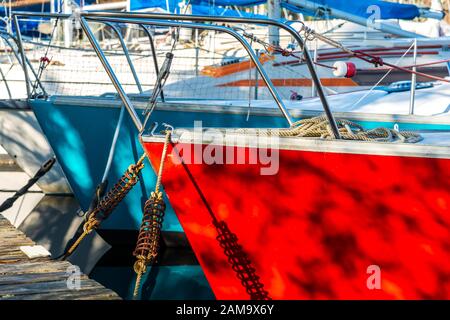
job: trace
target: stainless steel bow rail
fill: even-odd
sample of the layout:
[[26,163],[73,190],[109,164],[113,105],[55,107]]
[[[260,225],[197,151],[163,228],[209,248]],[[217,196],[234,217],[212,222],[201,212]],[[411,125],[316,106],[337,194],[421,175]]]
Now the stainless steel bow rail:
[[[12,99],[12,95],[6,76],[3,71],[1,67],[0,68],[0,83],[2,83],[3,82],[5,87],[8,94],[9,99]],[[2,37],[1,33],[0,35],[0,40],[3,45],[3,46],[5,49],[5,54],[7,54],[7,51],[10,46],[9,44],[8,46]],[[9,58],[11,64],[12,66],[12,61],[8,55],[8,60]],[[12,52],[14,49],[15,48],[11,48]]]
[[[32,98],[32,90],[33,84],[29,76],[27,65],[33,74],[36,82],[41,89],[45,97],[49,96],[48,95],[37,74],[29,60],[27,58],[23,46],[23,42],[22,36],[20,31],[20,27],[18,17],[32,16],[37,17],[46,17],[64,19],[68,19],[73,17],[71,15],[61,14],[44,14],[23,12],[23,13],[18,12],[17,14],[13,14],[13,20],[16,30],[16,38],[11,35],[9,36],[16,42],[19,51],[20,57],[16,54],[16,57],[23,67],[26,80],[26,86],[28,98]],[[117,36],[119,40],[122,49],[127,59],[128,64],[131,71],[137,87],[140,93],[144,93],[135,68],[130,57],[128,49],[122,35],[119,30],[114,24],[110,23],[105,23],[105,25],[109,26]],[[20,62],[24,59],[26,61],[26,65]],[[5,33],[0,30],[0,36]],[[153,41],[151,37],[149,41]]]
[[[31,87],[38,85],[41,90],[43,95],[46,97],[47,93],[39,78],[37,74],[33,68],[31,63],[24,53],[22,56],[22,43],[13,35],[5,31],[0,30],[0,37],[3,41],[11,50],[11,51],[18,62],[22,67],[24,72],[27,92],[27,96],[30,97],[32,93],[31,92]],[[33,84],[28,74],[27,65],[32,72],[33,76],[35,80],[35,84]],[[17,51],[13,44],[13,43],[17,45]],[[25,63],[22,62],[25,61]]]
[[125,55],[126,58],[131,71],[137,87],[138,87],[138,89],[141,94],[143,93],[143,89],[141,84],[137,73],[133,63],[130,56],[128,49],[122,35],[120,31],[116,26],[115,24],[111,23],[104,23],[108,26],[115,32],[118,38]]
[[[255,19],[235,17],[207,16],[167,14],[140,13],[82,12],[79,16],[81,26],[103,66],[123,103],[130,115],[134,124],[141,133],[144,128],[133,105],[119,81],[91,29],[88,25],[88,21],[99,23],[135,24],[144,29],[148,26],[163,26],[210,30],[228,34],[234,38],[244,47],[269,91],[290,127],[294,122],[290,114],[252,47],[242,35],[232,28],[216,25],[215,23],[262,25],[274,26],[287,31],[298,43],[304,52],[305,60],[323,106],[325,113],[335,138],[340,138],[339,131],[313,63],[311,57],[301,36],[290,26],[277,20],[265,19]],[[15,12],[13,17],[22,56],[25,57],[19,25],[18,17],[27,17],[34,16],[51,18],[68,19],[73,17],[67,14],[39,13]],[[121,41],[125,54],[129,55],[125,43]],[[155,60],[154,45],[150,36],[153,57]],[[24,74],[28,79],[27,67]],[[130,68],[134,70],[131,63]],[[155,66],[157,71],[157,62]]]
[[[154,43],[153,37],[151,33],[145,25],[140,24],[139,26],[140,26],[145,33],[149,39],[150,46],[152,54],[153,61],[156,74],[157,78],[159,75],[159,68],[157,59],[156,50]],[[161,89],[160,87],[160,95],[162,102],[163,100],[164,103],[165,99],[162,87]]]

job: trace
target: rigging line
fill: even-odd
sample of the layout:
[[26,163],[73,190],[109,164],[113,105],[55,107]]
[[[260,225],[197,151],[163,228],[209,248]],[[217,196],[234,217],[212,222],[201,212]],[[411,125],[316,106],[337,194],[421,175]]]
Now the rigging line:
[[[394,69],[389,69],[383,77],[373,86],[372,87],[368,92],[355,103],[351,106],[351,108],[355,107],[371,94],[373,91]],[[411,44],[411,45],[405,52],[396,62],[396,64],[401,62],[401,61],[414,46],[414,43]]]
[[[362,53],[364,55],[359,57],[359,52],[355,52],[355,57],[370,63],[385,65],[397,70],[403,71],[410,74],[414,74],[420,76],[430,79],[434,80],[439,81],[450,83],[450,80],[440,77],[412,70],[410,70],[404,67],[398,66],[397,65],[385,62],[378,57],[369,55]],[[372,58],[374,59],[370,60],[362,56],[374,57]],[[376,61],[373,60],[376,59]],[[381,62],[376,62],[379,61]]]
[[59,17],[57,17],[53,26],[52,32],[50,36],[49,42],[44,55],[40,60],[40,64],[38,73],[37,78],[33,85],[32,95],[33,94],[35,94],[39,84],[39,80],[40,80],[43,74],[44,70],[51,60],[48,60],[48,55],[49,51],[54,35],[56,29],[59,21]]
[[144,132],[148,121],[156,106],[159,93],[161,92],[170,74],[170,70],[173,58],[173,53],[167,51],[165,61],[161,67],[153,90],[152,95],[149,100],[146,107],[142,113],[145,117],[141,132]]
[[1,40],[2,45],[5,49],[4,54],[5,54],[7,58],[9,63],[12,65],[14,63],[10,55],[11,51],[15,50],[14,49],[14,48],[7,46],[3,37],[0,37],[0,42]]
[[[268,51],[274,51],[280,53],[284,56],[291,56],[299,60],[299,63],[303,63],[305,61],[303,51],[301,56],[296,54],[295,51],[289,51],[280,47],[281,46],[275,46],[258,39],[256,39],[254,35],[248,34],[244,34],[244,36],[248,37],[251,41],[255,40],[256,41],[260,44]],[[314,61],[313,62],[314,64],[321,67],[336,70],[335,66],[331,66]]]
[[[420,64],[413,65],[403,66],[403,68],[409,68],[431,66],[439,64],[441,64],[450,62],[450,59],[446,59],[444,60],[440,60],[432,62]],[[390,67],[390,69],[394,69],[392,68]]]
[[332,46],[340,49],[346,52],[359,59],[375,65],[376,66],[380,65],[385,65],[404,72],[417,75],[438,81],[450,83],[450,80],[443,78],[411,70],[390,63],[384,62],[379,56],[372,55],[360,50],[352,50],[348,48],[342,44],[314,31],[314,30],[308,27],[302,22],[300,22],[302,25],[302,29],[298,33],[304,32],[306,39],[310,41],[317,38],[326,43]]
[[8,76],[12,69],[13,69],[14,65],[14,63],[11,63],[8,69],[5,74],[5,76]]
[[[181,26],[177,26],[179,27],[176,27],[177,32],[176,32],[174,41],[171,48],[170,53],[173,53],[174,50],[176,45],[179,40]],[[186,14],[189,4],[190,6],[191,0],[189,0],[186,5],[184,9],[183,15],[184,14]]]
[[0,66],[0,75],[2,79],[0,79],[2,83],[3,81],[6,88],[9,98],[10,99],[12,99],[12,95],[9,87],[8,82],[6,78],[6,76],[2,70]]
[[[249,72],[248,76],[249,76],[248,102],[248,108],[247,112],[246,121],[247,123],[249,121],[251,106],[251,88],[252,74],[251,61],[249,67]],[[255,76],[255,86],[259,85],[257,83],[257,81],[258,81]],[[250,47],[254,46],[253,45],[253,40],[251,40],[250,43]],[[259,59],[259,57],[256,58]]]
[[327,34],[332,32],[338,29],[342,28],[342,26],[347,22],[343,22],[343,23],[337,25],[322,33],[323,34]]
[[106,181],[110,171],[118,139],[119,134],[123,123],[124,114],[124,110],[125,108],[122,104],[121,108],[118,121],[115,130],[108,157],[101,182],[102,184]]
[[59,21],[59,17],[58,16],[55,20],[55,22],[53,28],[52,33],[50,37],[48,45],[46,47],[45,56],[47,56],[49,52],[50,46],[52,43],[52,42],[54,35],[56,29]]
[[[373,56],[368,54],[361,51],[356,51],[351,55],[356,58],[364,61],[371,64],[378,63],[374,59],[376,59],[380,64],[385,65],[389,67],[389,69],[393,69],[405,72],[411,74],[415,74],[433,80],[446,82],[450,83],[450,81],[445,78],[440,77],[417,71],[409,70],[409,68],[434,65],[439,64],[450,62],[450,59],[416,65],[412,65],[403,67],[380,60],[379,61],[379,57]],[[275,51],[279,52],[283,54],[291,56],[299,59],[299,63],[303,65],[304,59],[293,53],[289,54],[283,49],[276,48]],[[321,63],[315,62],[313,63],[323,68],[336,69],[336,68]],[[367,57],[373,57],[373,59],[365,58]]]
[[[166,58],[160,70],[160,72],[156,80],[156,92],[161,92],[169,76],[172,62],[174,56],[173,52],[179,40],[181,26],[177,26],[175,30],[177,30],[170,52],[166,52]],[[145,116],[144,122],[141,130],[141,134],[145,129],[148,121],[151,115],[156,107],[158,94],[155,95],[155,87],[153,90],[152,96],[148,103],[146,108],[143,113]],[[192,0],[189,0],[184,10],[183,14],[185,14],[189,5]]]

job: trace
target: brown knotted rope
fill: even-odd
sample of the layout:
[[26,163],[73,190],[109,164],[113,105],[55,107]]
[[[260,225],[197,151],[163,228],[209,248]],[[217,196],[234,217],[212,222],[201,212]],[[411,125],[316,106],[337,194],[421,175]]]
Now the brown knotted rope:
[[88,217],[83,226],[83,232],[77,239],[64,255],[64,259],[65,259],[72,254],[86,236],[100,225],[102,221],[108,218],[112,212],[120,203],[139,180],[138,176],[140,172],[144,167],[143,162],[145,158],[145,154],[143,154],[136,164],[130,165],[120,179],[100,201],[98,205],[93,210],[87,214]]

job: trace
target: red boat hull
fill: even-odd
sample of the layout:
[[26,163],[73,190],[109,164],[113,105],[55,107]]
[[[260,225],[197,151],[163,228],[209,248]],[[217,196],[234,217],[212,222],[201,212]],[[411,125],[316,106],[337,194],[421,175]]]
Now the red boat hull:
[[[443,159],[284,150],[280,150],[279,173],[272,176],[260,176],[261,165],[232,165],[178,164],[167,158],[162,181],[165,189],[217,299],[248,299],[249,296],[216,238],[218,233],[213,220],[225,222],[248,257],[248,261],[271,298],[276,299],[450,299],[450,159]],[[147,142],[143,143],[154,168],[159,168],[163,143]]]

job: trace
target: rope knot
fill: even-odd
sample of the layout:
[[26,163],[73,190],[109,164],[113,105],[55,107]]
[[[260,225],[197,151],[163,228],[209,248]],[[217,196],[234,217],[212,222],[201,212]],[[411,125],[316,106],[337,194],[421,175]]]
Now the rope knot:
[[145,262],[146,257],[139,255],[133,266],[134,271],[138,274],[141,273],[145,273],[146,271],[147,266]]
[[374,57],[371,59],[371,63],[374,64],[375,67],[383,66],[384,64],[384,62],[382,58],[380,57]]
[[92,214],[83,226],[83,231],[88,234],[91,232],[92,232],[92,230],[97,228],[99,224],[99,222]]
[[44,64],[48,64],[52,61],[46,56],[44,56],[40,58],[40,62]]
[[287,50],[281,50],[281,52],[282,56],[287,57],[291,55],[292,53],[291,51]]
[[158,191],[156,192],[151,192],[151,199],[154,203],[158,203],[159,202],[163,199],[162,192]]

